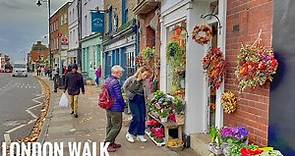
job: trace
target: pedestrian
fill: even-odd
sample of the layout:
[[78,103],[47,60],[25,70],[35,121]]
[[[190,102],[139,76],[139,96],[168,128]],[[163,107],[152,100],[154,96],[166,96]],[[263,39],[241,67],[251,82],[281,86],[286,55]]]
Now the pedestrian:
[[41,67],[39,66],[37,69],[37,76],[39,76],[41,71]]
[[106,132],[106,136],[105,143],[108,142],[111,144],[108,147],[108,152],[115,152],[119,147],[120,149],[121,145],[115,143],[116,138],[118,135],[122,127],[122,112],[124,111],[125,105],[126,105],[122,95],[121,86],[119,82],[119,80],[122,76],[124,70],[121,66],[117,65],[116,65],[112,67],[111,72],[111,77],[107,78],[104,84],[107,88],[109,92],[109,94],[114,103],[110,109],[106,112],[107,123]]
[[45,70],[43,66],[41,68],[41,76],[45,76]]
[[55,66],[52,72],[53,76],[54,76],[53,80],[54,84],[54,92],[57,92],[59,77],[59,69],[56,63]]
[[45,77],[49,76],[48,75],[48,67],[45,66],[44,70],[45,72]]
[[126,138],[128,142],[134,143],[134,138],[138,138],[136,139],[142,142],[146,142],[148,140],[144,137],[145,133],[145,124],[146,114],[145,93],[145,85],[144,81],[146,81],[150,76],[150,70],[146,67],[140,67],[135,74],[127,79],[124,84],[123,87],[124,92],[125,92],[129,102],[129,105],[132,116],[132,120],[130,124],[128,132],[127,131]]
[[95,83],[96,81],[96,86],[99,86],[99,81],[101,77],[101,67],[100,65],[97,69],[95,75],[96,73],[96,78]]
[[74,114],[74,117],[77,118],[78,118],[78,112],[77,114],[78,106],[78,97],[80,93],[80,90],[82,90],[82,94],[85,94],[85,90],[84,86],[83,77],[79,72],[78,74],[78,67],[75,63],[72,67],[71,72],[70,72],[66,75],[65,84],[65,88],[64,92],[68,91],[69,97],[70,95],[71,111],[72,109],[71,114]]

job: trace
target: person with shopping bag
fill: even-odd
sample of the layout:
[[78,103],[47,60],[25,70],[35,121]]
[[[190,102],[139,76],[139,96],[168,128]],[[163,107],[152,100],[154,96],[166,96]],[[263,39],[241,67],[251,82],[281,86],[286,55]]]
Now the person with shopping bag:
[[72,110],[71,114],[74,114],[74,117],[77,118],[78,118],[78,113],[77,115],[78,107],[78,97],[80,93],[80,90],[82,90],[82,93],[85,94],[85,90],[84,85],[83,78],[82,74],[81,74],[77,72],[78,68],[79,67],[75,64],[71,66],[72,68],[71,72],[70,72],[66,75],[65,82],[65,88],[64,92],[68,91],[68,92],[70,99],[71,110]]

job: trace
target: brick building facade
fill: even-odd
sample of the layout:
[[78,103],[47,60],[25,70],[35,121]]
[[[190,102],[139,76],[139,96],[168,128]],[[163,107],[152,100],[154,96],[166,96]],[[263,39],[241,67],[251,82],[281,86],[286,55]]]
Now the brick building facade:
[[67,60],[68,40],[69,33],[68,18],[68,9],[71,3],[72,2],[67,2],[56,11],[50,18],[50,27],[51,39],[50,44],[51,46],[50,51],[53,55],[53,62],[59,66],[59,68],[62,68],[62,66],[67,65]]
[[225,89],[235,91],[239,99],[239,108],[236,113],[224,116],[225,125],[232,126],[244,126],[250,131],[250,141],[256,144],[265,146],[268,145],[268,134],[269,112],[269,99],[270,87],[269,83],[263,87],[259,87],[254,90],[247,90],[239,95],[235,76],[234,72],[237,65],[237,56],[242,43],[253,43],[257,37],[259,30],[263,29],[262,39],[265,46],[270,47],[272,46],[272,9],[273,5],[271,0],[253,1],[245,1],[227,0],[227,20],[226,43],[226,59],[227,63],[226,68],[225,85]]
[[147,47],[155,47],[156,52],[159,54],[160,50],[160,3],[159,1],[151,0],[140,0],[137,5],[133,12],[137,15],[138,15],[138,19],[140,24],[140,51],[141,51]]
[[48,66],[49,60],[49,50],[46,46],[41,43],[41,41],[37,41],[37,43],[33,45],[29,54],[29,59],[28,66],[31,72],[32,71],[36,71],[36,69],[40,66]]

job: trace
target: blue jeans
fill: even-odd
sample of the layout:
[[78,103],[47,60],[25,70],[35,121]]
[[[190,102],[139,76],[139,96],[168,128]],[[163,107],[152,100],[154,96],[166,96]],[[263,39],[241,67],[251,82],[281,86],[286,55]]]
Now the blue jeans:
[[133,135],[135,136],[140,135],[144,135],[145,133],[145,124],[146,112],[146,108],[144,96],[136,95],[135,96],[131,101],[130,99],[129,104],[132,116],[132,120],[130,124],[128,132]]
[[99,84],[99,76],[98,78],[97,76],[95,81],[98,86]]

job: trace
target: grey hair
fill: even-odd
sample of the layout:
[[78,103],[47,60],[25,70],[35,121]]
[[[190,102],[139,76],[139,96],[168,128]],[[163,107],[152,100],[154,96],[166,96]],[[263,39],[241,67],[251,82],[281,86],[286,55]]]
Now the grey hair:
[[119,71],[123,72],[125,70],[119,65],[114,65],[111,69],[112,74],[113,73],[117,71]]

